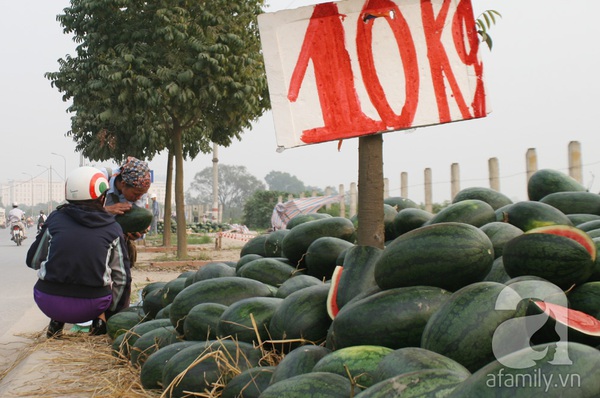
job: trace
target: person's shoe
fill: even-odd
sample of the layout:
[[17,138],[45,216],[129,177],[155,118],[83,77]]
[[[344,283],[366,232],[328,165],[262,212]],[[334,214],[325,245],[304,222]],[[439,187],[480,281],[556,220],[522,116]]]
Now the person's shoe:
[[107,329],[106,322],[100,318],[97,318],[92,321],[90,328],[89,334],[94,336],[107,334]]
[[57,338],[61,336],[62,336],[64,324],[63,322],[59,322],[54,320],[51,320],[48,326],[46,334],[47,338]]

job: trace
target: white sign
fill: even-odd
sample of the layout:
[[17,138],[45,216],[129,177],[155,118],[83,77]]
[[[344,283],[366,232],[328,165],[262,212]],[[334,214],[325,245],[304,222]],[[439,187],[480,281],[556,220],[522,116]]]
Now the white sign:
[[489,113],[483,81],[483,65],[479,56],[479,40],[470,0],[347,0],[258,15],[258,19],[278,146],[282,149],[376,133],[484,117]]

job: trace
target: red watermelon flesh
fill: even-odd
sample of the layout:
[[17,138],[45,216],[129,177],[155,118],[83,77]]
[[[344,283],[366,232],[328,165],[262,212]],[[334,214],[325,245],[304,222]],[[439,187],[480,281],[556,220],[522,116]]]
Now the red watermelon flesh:
[[339,284],[343,270],[343,266],[336,266],[332,274],[331,283],[327,298],[327,312],[331,319],[334,319],[338,312],[339,312],[339,308],[337,302],[337,295]]
[[597,252],[596,246],[591,237],[584,231],[578,228],[566,225],[550,225],[536,228],[526,231],[526,233],[541,233],[552,234],[567,237],[581,244],[589,252],[592,259],[594,262],[596,260]]
[[591,336],[600,336],[600,321],[594,317],[583,312],[575,310],[562,306],[539,300],[534,300],[534,302],[540,309],[558,322],[566,325],[570,328]]

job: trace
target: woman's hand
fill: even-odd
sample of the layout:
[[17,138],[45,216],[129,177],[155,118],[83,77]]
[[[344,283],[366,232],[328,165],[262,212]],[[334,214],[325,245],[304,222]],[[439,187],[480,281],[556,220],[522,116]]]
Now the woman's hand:
[[143,235],[143,233],[139,232],[134,232],[132,233],[127,233],[126,235],[129,240],[136,240],[142,237]]
[[112,204],[114,205],[105,206],[106,211],[110,213],[115,215],[119,215],[123,214],[131,209],[132,205],[131,203],[127,202],[119,202],[121,203]]

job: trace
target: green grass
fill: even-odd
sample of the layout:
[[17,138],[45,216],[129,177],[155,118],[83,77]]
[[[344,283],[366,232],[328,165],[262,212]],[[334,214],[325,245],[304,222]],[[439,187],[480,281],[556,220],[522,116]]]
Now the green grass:
[[207,235],[189,235],[187,240],[188,244],[205,244],[214,243],[214,238],[211,237]]
[[[166,253],[162,255],[158,256],[154,258],[154,261],[160,262],[171,261],[175,261],[179,260],[176,253],[175,252],[173,253]],[[185,260],[189,260],[210,261],[211,257],[206,253],[201,253],[203,252],[199,253],[194,253],[194,255],[188,255]]]
[[[209,244],[214,243],[214,238],[210,236],[206,235],[195,234],[187,235],[187,241],[188,245]],[[162,233],[157,235],[146,235],[145,239],[147,245],[154,246],[161,246],[163,242],[163,237]],[[177,234],[172,232],[171,237],[171,244],[176,246],[177,242]]]

